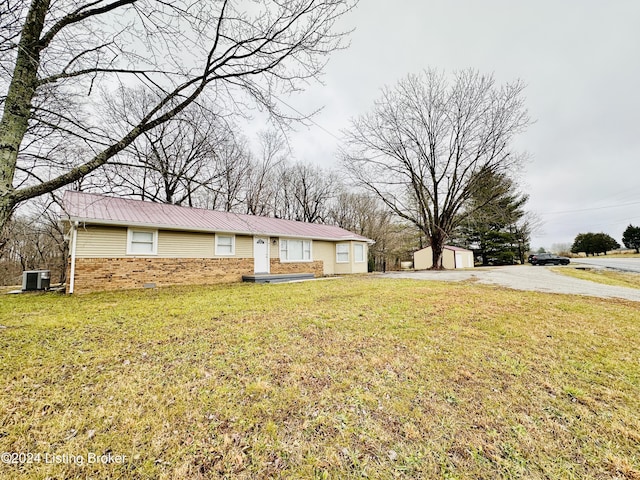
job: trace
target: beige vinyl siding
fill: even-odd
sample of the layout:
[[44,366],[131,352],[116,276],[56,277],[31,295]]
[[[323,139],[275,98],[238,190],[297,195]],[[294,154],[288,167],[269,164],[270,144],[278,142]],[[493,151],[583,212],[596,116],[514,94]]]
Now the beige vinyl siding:
[[[188,232],[165,230],[158,230],[158,236],[157,255],[127,255],[127,227],[99,226],[90,226],[78,227],[76,257],[81,258],[111,258],[134,257],[185,258],[216,258],[215,251],[215,233]],[[349,263],[336,263],[336,242],[315,240],[312,243],[312,260],[319,260],[323,262],[323,274],[328,275],[367,272],[367,262],[355,263],[352,242],[348,242],[350,246]],[[253,258],[253,236],[235,235],[235,258]],[[270,258],[275,259],[279,258],[279,244],[277,237],[269,238],[270,244]],[[367,244],[363,242],[365,261],[367,257]]]
[[[353,269],[353,254],[351,246],[349,242],[334,242],[333,260],[335,267],[335,274],[348,274],[352,273]],[[345,244],[349,246],[349,261],[344,263],[343,262],[337,263],[337,257],[336,246],[339,244],[343,245]]]
[[[351,242],[351,251],[352,255],[351,257],[352,269],[352,273],[368,273],[368,244],[364,242]],[[356,262],[355,255],[355,250],[354,245],[357,244],[363,245],[363,262]]]
[[123,227],[93,226],[84,226],[80,225],[77,231],[77,239],[76,256],[79,258],[117,258],[126,256],[127,234],[127,228]]
[[[90,225],[78,227],[76,257],[81,258],[114,258],[144,256],[151,256],[153,255],[127,255],[127,227],[95,226]],[[215,238],[213,233],[188,232],[165,230],[159,230],[158,235],[157,255],[153,256],[163,258],[214,258]],[[253,258],[253,241],[251,236],[235,236],[235,258]]]
[[[368,265],[367,261],[368,255],[367,244],[363,242],[346,242],[349,246],[349,259],[348,263],[336,263],[336,273],[341,274],[366,273],[368,270]],[[356,262],[355,259],[354,247],[352,246],[356,243],[363,244],[364,248],[364,262]],[[335,254],[334,255],[334,262],[336,261]],[[339,243],[345,243],[344,241]]]
[[235,258],[253,258],[253,237],[247,236],[241,236],[237,235],[235,238]]
[[323,275],[331,275],[338,273],[335,269],[336,265],[335,258],[335,242],[319,241],[313,241],[312,250],[313,260],[319,260],[323,262]]
[[[159,234],[158,256],[168,258],[229,258],[229,256],[219,255],[215,256],[215,234],[211,233],[186,232],[176,231],[160,231]],[[231,258],[253,258],[253,244],[252,237],[235,235],[235,253]]]
[[158,232],[158,257],[167,258],[210,258],[214,256],[214,234],[191,232],[186,232],[162,230]]
[[[313,241],[313,259],[323,261],[325,275],[341,274],[364,273],[368,272],[368,245],[364,242],[341,242]],[[349,245],[349,262],[341,263],[336,263],[336,247],[337,243]],[[355,259],[353,246],[355,243],[362,244],[364,251],[364,262],[355,262]]]
[[[280,257],[279,240],[277,237],[271,237],[270,240],[270,258],[273,259],[279,259]],[[312,254],[313,252],[313,244],[312,246]]]

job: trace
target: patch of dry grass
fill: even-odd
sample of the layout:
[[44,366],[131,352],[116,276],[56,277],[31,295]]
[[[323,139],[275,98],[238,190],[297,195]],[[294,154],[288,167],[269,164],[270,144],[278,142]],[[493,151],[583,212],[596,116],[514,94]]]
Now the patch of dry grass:
[[611,270],[585,267],[580,269],[574,268],[557,268],[553,269],[555,272],[572,277],[608,285],[640,289],[640,274],[622,272]]
[[609,257],[622,258],[640,258],[640,253],[630,252],[620,253],[614,252],[610,252],[606,255]]
[[111,293],[69,297],[54,295],[6,296],[0,305],[0,368],[0,451],[79,455],[112,453],[126,455],[125,463],[0,465],[2,478],[362,478],[640,478],[640,303],[509,291],[475,284],[458,285],[402,280],[351,278],[341,280],[283,285],[240,285]]

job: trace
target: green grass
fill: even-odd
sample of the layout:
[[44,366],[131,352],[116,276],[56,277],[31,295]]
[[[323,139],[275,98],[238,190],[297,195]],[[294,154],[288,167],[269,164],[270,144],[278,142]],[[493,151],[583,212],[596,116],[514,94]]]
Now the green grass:
[[364,278],[294,284],[217,286],[97,294],[68,297],[50,294],[0,297],[0,350],[0,451],[77,455],[108,453],[126,455],[125,463],[80,465],[36,463],[0,466],[0,478],[163,478],[505,478],[640,478],[640,303],[511,291],[479,285]]
[[552,269],[556,272],[568,276],[594,282],[613,286],[617,286],[640,289],[640,274],[620,272],[611,270],[601,269],[592,269],[585,267],[587,269],[565,268],[558,268]]

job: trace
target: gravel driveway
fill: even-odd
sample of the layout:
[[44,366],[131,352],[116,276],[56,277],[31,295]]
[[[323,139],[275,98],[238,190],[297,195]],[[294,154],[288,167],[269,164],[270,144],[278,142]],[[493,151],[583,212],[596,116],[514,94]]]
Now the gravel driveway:
[[618,298],[635,301],[640,301],[640,289],[611,286],[574,278],[556,273],[547,267],[520,266],[477,268],[472,270],[426,271],[391,272],[383,274],[386,278],[403,278],[424,280],[451,281],[475,280],[482,284],[500,285],[511,289],[556,293],[592,296],[606,298]]

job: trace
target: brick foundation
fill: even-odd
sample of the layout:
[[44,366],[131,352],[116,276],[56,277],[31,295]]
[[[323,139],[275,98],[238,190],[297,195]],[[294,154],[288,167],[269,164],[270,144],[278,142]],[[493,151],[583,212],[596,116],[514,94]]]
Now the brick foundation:
[[323,268],[324,266],[322,261],[305,262],[297,263],[282,263],[277,259],[272,258],[270,261],[270,273],[273,274],[302,273],[313,273],[315,277],[323,277]]
[[[243,275],[253,274],[254,263],[253,258],[89,258],[76,258],[74,293],[85,293],[97,291],[143,288],[145,284],[153,284],[157,287],[176,285],[197,285],[240,282]],[[271,259],[271,273],[313,273],[317,278],[323,274],[323,261],[299,263],[280,263],[278,259]],[[70,279],[70,263],[67,272],[67,278]]]

